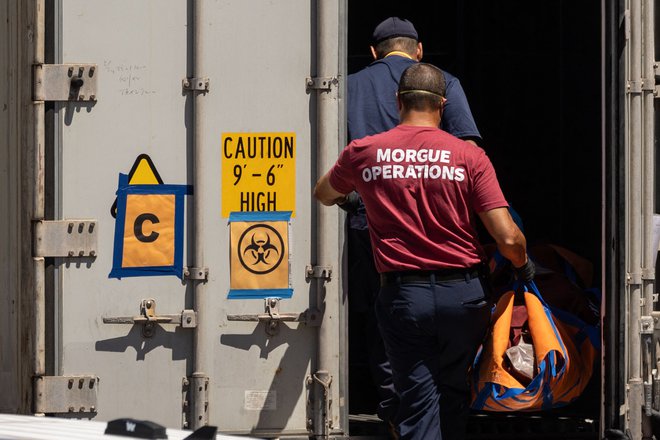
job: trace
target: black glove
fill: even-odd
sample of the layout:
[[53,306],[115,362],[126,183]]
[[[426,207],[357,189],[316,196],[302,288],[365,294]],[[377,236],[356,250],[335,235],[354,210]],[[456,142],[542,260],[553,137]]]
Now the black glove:
[[348,194],[347,194],[345,198],[342,202],[338,203],[338,206],[345,211],[350,214],[356,214],[359,206],[360,200],[360,195],[354,191]]
[[532,281],[535,275],[535,266],[531,259],[528,258],[526,263],[522,266],[518,268],[513,268],[516,279],[526,282]]

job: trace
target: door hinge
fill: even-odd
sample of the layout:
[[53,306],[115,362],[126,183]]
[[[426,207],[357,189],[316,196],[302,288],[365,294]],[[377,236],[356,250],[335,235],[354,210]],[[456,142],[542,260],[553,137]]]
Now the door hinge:
[[191,416],[191,403],[190,405],[191,397],[191,390],[190,381],[188,377],[183,377],[182,382],[182,423],[181,425],[182,429],[188,429],[190,425],[189,421]]
[[98,225],[98,221],[93,219],[75,220],[71,219],[69,220],[59,220],[53,221],[39,220],[34,222],[34,248],[33,252],[35,257],[89,257],[93,258],[97,256]]
[[95,64],[84,64],[37,64],[33,66],[33,99],[37,101],[97,101],[98,66]]
[[200,372],[196,372],[188,379],[192,387],[192,409],[191,409],[193,429],[197,429],[208,424],[209,403],[208,398],[208,392],[210,380],[209,376]]
[[99,379],[97,376],[82,375],[80,376],[38,376],[34,378],[35,407],[34,410],[36,414],[54,414],[75,413],[77,417],[93,417],[97,411],[97,398]]
[[172,324],[181,326],[183,328],[194,328],[197,326],[196,319],[197,315],[194,310],[185,309],[179,314],[156,315],[156,303],[155,299],[143,299],[140,304],[140,315],[131,317],[103,317],[102,320],[104,324],[142,324],[142,333],[145,338],[153,337],[157,324]]

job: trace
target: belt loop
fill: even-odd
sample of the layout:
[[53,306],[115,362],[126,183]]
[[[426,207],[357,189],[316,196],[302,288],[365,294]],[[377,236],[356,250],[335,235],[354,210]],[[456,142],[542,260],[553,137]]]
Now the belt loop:
[[400,273],[396,273],[395,277],[395,281],[397,285],[401,285],[402,284],[401,275]]
[[470,270],[466,270],[464,274],[465,280],[468,285],[471,281],[471,275]]
[[433,273],[432,272],[429,276],[430,284],[433,285],[437,284],[436,281],[436,275]]

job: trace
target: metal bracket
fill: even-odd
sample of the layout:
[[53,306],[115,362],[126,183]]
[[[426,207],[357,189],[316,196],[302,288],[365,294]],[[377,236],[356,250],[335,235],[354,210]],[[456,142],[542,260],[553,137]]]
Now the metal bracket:
[[126,317],[103,317],[102,319],[104,324],[143,324],[142,333],[145,338],[149,338],[154,335],[156,324],[172,324],[181,326],[183,328],[194,328],[197,326],[196,319],[197,313],[193,310],[184,309],[180,314],[176,314],[156,315],[156,301],[153,299],[143,299],[140,304],[140,316]]
[[183,429],[187,429],[190,425],[189,421],[190,417],[191,403],[190,405],[191,397],[191,392],[190,381],[187,377],[183,377],[182,382],[182,423],[181,425]]
[[332,87],[338,85],[339,81],[337,77],[307,77],[306,80],[306,88],[307,92],[312,90],[331,91]]
[[193,424],[192,428],[197,429],[208,424],[208,417],[209,413],[208,408],[209,403],[208,396],[208,392],[210,379],[206,374],[199,372],[195,372],[189,379],[192,386],[192,413],[191,420]]
[[97,250],[97,241],[98,237],[97,226],[98,220],[65,220],[51,221],[39,220],[34,223],[34,232],[35,236],[34,245],[34,255],[37,257],[95,257]]
[[642,283],[642,274],[638,272],[634,273],[627,273],[626,276],[626,284],[631,285],[641,285]]
[[195,267],[184,267],[184,271],[183,273],[184,279],[207,281],[208,277],[209,271],[208,267],[203,267],[199,268]]
[[37,64],[33,66],[34,75],[33,96],[35,101],[96,101],[97,97],[97,89],[98,67],[96,64]]
[[648,91],[655,92],[656,86],[655,78],[642,78],[642,91]]
[[316,266],[306,265],[306,281],[309,281],[311,279],[322,279],[326,281],[330,281],[332,277],[332,266]]
[[318,317],[321,313],[309,313],[311,319],[308,319],[308,312],[298,313],[279,313],[279,298],[266,298],[264,301],[265,314],[227,315],[227,321],[263,322],[266,324],[266,332],[269,336],[273,336],[279,333],[279,326],[281,321],[290,322],[302,322],[307,323],[318,322]]
[[183,90],[188,91],[196,91],[209,92],[210,86],[210,79],[207,77],[192,77],[190,78],[184,78],[182,81],[182,86]]
[[642,92],[642,89],[643,81],[639,80],[631,80],[626,82],[626,92],[629,94],[637,94]]
[[93,414],[97,412],[97,395],[99,379],[97,376],[37,376],[35,379],[35,413],[51,414],[74,413],[88,413]]
[[653,335],[654,333],[654,329],[655,325],[654,324],[655,320],[654,320],[653,316],[642,316],[639,321],[640,325],[640,334],[643,335]]
[[646,268],[642,270],[642,274],[641,276],[642,280],[647,281],[655,280],[655,268],[650,269]]

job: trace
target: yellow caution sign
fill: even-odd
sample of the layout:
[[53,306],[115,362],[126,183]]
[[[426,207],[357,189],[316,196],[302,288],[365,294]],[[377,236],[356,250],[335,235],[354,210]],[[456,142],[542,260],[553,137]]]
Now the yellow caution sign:
[[270,212],[266,213],[250,212],[238,213],[234,212],[229,216],[230,228],[230,291],[228,297],[233,299],[244,298],[267,298],[271,297],[290,298],[293,292],[290,287],[288,229],[291,212]]
[[274,132],[272,133],[223,133],[221,138],[222,160],[222,217],[229,217],[231,212],[258,212],[291,211],[295,216],[295,179],[296,135],[292,132]]
[[[140,154],[136,159],[128,175],[128,184],[132,185],[143,184],[163,184],[163,181],[151,159],[147,154]],[[117,200],[116,198],[110,210],[113,218],[116,218],[117,204]]]

